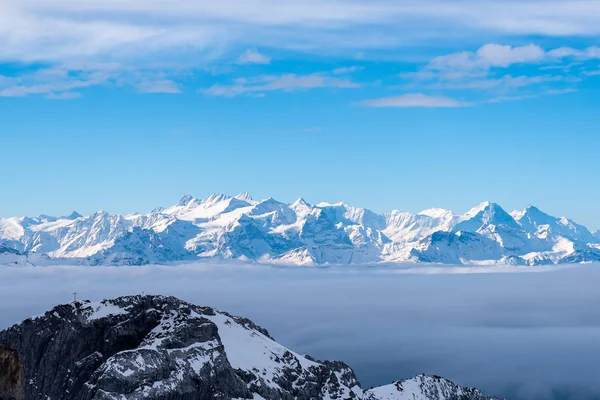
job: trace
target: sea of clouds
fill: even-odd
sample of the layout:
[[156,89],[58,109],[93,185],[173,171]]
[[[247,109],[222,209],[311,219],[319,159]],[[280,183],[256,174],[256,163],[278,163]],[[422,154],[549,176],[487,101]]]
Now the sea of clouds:
[[93,300],[131,294],[158,294],[173,295],[194,303],[213,306],[251,319],[268,329],[279,342],[299,352],[323,359],[340,359],[351,364],[365,387],[388,383],[420,373],[439,374],[463,385],[476,386],[492,394],[513,399],[600,399],[600,264],[563,267],[480,267],[392,266],[333,268],[292,268],[212,262],[175,266],[113,267],[0,267],[0,330],[46,310],[57,304],[72,301],[72,291],[77,291],[80,298]]

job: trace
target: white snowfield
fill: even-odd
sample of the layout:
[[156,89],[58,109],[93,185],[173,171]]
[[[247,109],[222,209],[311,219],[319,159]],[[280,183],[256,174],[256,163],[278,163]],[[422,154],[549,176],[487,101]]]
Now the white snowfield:
[[411,262],[487,265],[492,264],[535,265],[600,261],[600,234],[563,217],[553,217],[532,206],[509,214],[497,204],[484,202],[462,215],[440,208],[428,209],[416,214],[397,211],[380,214],[344,203],[311,205],[300,199],[289,205],[270,199],[254,201],[247,192],[234,197],[214,194],[203,201],[186,194],[177,205],[167,208],[158,208],[147,214],[113,215],[101,211],[86,217],[75,213],[65,217],[44,216],[0,219],[0,264],[37,265],[51,263],[97,265],[126,265],[161,264],[205,258],[235,259],[298,266]]

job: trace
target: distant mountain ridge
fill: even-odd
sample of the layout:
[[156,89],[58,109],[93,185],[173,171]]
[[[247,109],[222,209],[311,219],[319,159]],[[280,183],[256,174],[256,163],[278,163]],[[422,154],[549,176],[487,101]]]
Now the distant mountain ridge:
[[491,264],[534,265],[600,261],[600,234],[564,217],[553,217],[533,206],[509,213],[496,203],[484,202],[462,215],[442,208],[428,209],[416,214],[397,211],[380,214],[344,203],[311,205],[301,198],[289,205],[270,198],[258,202],[245,192],[234,197],[217,193],[202,200],[186,194],[175,206],[156,209],[146,214],[117,215],[101,211],[87,216],[76,213],[63,217],[52,216],[0,218],[0,264],[24,264],[70,263],[92,265],[128,265],[159,264],[210,258],[247,260],[259,262],[295,265],[323,265],[412,262],[486,265]]

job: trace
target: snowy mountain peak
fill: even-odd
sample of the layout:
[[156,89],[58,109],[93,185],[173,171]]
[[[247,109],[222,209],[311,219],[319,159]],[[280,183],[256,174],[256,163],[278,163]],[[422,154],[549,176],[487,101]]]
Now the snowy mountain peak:
[[180,200],[177,204],[177,206],[182,207],[186,207],[192,204],[193,203],[197,203],[200,201],[199,200],[189,194],[185,194]]
[[333,203],[325,202],[321,202],[317,204],[316,205],[316,206],[321,208],[328,207],[340,207],[345,205],[344,202],[340,201],[340,202]]
[[480,227],[484,225],[503,225],[518,229],[519,226],[511,215],[506,212],[502,207],[495,203],[488,202],[484,202],[470,210],[464,215],[463,222],[469,222],[469,224],[460,225],[460,229],[464,229],[466,225],[480,225]]
[[42,214],[37,217],[40,220],[49,222],[53,222],[57,220],[58,218],[51,216],[43,214]]
[[529,205],[523,210],[522,215],[529,215],[537,217],[552,218],[551,216],[546,213],[542,212],[538,207],[531,205]]
[[[288,225],[296,221],[296,213],[287,205],[272,198],[268,198],[254,205],[250,213],[252,215],[256,216],[266,223],[270,226]],[[269,216],[268,222],[264,217]]]
[[60,219],[74,220],[82,217],[83,216],[79,213],[75,211],[72,212],[72,213],[66,216],[61,217]]
[[378,400],[429,400],[434,399],[439,400],[462,399],[470,399],[489,400],[494,399],[474,388],[464,388],[454,383],[439,376],[429,376],[422,374],[406,380],[398,381],[393,384],[372,389],[366,392]]
[[293,208],[302,207],[310,207],[310,204],[307,202],[301,197],[300,197],[289,206]]
[[269,197],[259,202],[255,205],[253,209],[253,213],[258,214],[262,214],[274,211],[283,207],[287,207],[287,205],[283,203],[278,201],[271,197]]
[[79,259],[78,263],[164,263],[210,257],[231,258],[277,263],[283,261],[296,265],[321,264],[372,263],[418,261],[450,263],[495,263],[538,264],[593,260],[600,256],[600,237],[591,233],[588,229],[566,218],[551,217],[532,205],[510,216],[496,203],[484,202],[462,216],[442,208],[430,208],[417,214],[397,211],[381,214],[341,202],[335,204],[323,203],[313,206],[301,198],[289,205],[270,198],[256,202],[246,192],[233,197],[216,193],[202,200],[186,194],[177,205],[164,209],[156,209],[148,214],[116,215],[101,212],[81,217],[75,214],[68,218],[43,217],[39,218],[0,218],[0,241],[4,246],[25,254],[32,253],[52,259],[66,258]]
[[211,205],[224,201],[231,199],[231,197],[224,194],[212,194],[201,202],[206,205]]
[[545,213],[538,208],[532,205],[530,205],[521,211],[515,212],[513,216],[515,220],[524,225],[530,224],[536,226],[540,225],[547,224],[555,223],[557,219]]
[[290,205],[289,208],[295,212],[298,218],[303,219],[307,217],[313,210],[314,208],[307,202],[302,198],[298,198],[295,202]]
[[242,192],[235,196],[236,199],[250,203],[250,204],[254,202],[253,198],[251,196],[248,192]]
[[479,204],[468,211],[464,214],[465,218],[472,218],[478,214],[487,210],[491,208],[494,203],[492,203],[488,201],[484,201]]
[[450,210],[442,208],[429,208],[431,209],[426,209],[418,213],[418,215],[423,215],[438,219],[447,217],[451,217],[455,214]]
[[521,212],[516,213],[515,218],[518,223],[523,229],[541,239],[547,239],[554,236],[554,242],[560,242],[562,237],[574,242],[579,242],[584,244],[597,242],[597,238],[585,227],[576,223],[569,219],[564,217],[554,217],[542,211],[538,208],[534,206],[529,206]]

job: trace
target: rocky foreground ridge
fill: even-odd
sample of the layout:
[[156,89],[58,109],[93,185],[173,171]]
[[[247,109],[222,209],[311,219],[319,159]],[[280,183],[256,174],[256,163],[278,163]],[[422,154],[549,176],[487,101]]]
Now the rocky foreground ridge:
[[0,400],[135,400],[139,399],[190,400],[217,399],[275,399],[438,400],[494,400],[475,389],[461,387],[440,377],[421,375],[389,385],[367,390],[362,389],[352,369],[344,363],[335,361],[319,361],[298,354],[277,343],[266,330],[245,319],[212,308],[193,305],[172,297],[154,296],[130,296],[94,303],[86,302],[60,305],[41,316],[29,319],[0,333]]

